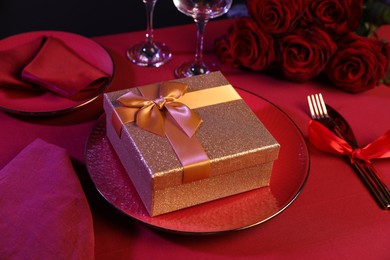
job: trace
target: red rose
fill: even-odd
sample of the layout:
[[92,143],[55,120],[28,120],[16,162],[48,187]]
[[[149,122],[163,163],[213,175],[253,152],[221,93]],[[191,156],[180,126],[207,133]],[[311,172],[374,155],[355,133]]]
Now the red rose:
[[320,74],[336,50],[336,45],[327,33],[317,28],[307,29],[301,29],[296,30],[292,33],[280,39],[279,43],[280,49],[280,58],[282,74],[286,79],[301,82],[306,81]]
[[248,11],[250,15],[258,24],[263,31],[276,35],[279,35],[290,31],[294,28],[297,23],[298,17],[302,14],[303,10],[303,0],[291,0],[287,1],[277,0],[248,0],[247,5]]
[[329,33],[338,35],[342,35],[347,33],[351,31],[355,31],[359,26],[360,21],[362,13],[363,0],[312,0],[306,9],[302,18],[301,25],[305,27],[315,25],[325,30]]
[[234,65],[234,61],[230,48],[230,43],[228,38],[225,34],[223,37],[216,39],[215,43],[215,52],[220,61],[226,64],[232,65],[235,67],[237,67],[235,63]]
[[389,45],[381,42],[377,40],[359,36],[353,33],[350,33],[341,39],[338,45],[338,50],[328,65],[325,72],[332,83],[345,90],[354,93],[360,92],[376,87],[384,77],[389,65]]
[[268,34],[262,32],[253,19],[245,17],[237,20],[235,22],[229,30],[227,35],[225,38],[221,38],[216,41],[216,53],[221,61],[232,65],[236,67],[244,67],[256,70],[261,70],[267,68],[275,60],[274,43],[273,38]]

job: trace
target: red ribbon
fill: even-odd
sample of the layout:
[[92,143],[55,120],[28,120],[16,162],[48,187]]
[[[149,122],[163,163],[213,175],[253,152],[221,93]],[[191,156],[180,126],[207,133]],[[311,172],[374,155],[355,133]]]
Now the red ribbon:
[[308,137],[310,143],[318,149],[328,152],[336,154],[346,155],[350,158],[352,163],[357,159],[359,159],[368,162],[373,159],[386,158],[390,158],[390,130],[371,143],[360,149],[360,148],[353,149],[344,139],[340,138],[320,123],[318,121],[312,120],[309,122]]

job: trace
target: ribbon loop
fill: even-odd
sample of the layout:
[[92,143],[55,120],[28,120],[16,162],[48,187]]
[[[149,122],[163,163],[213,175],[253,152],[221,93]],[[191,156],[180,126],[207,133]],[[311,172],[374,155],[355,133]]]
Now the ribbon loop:
[[131,108],[140,108],[150,103],[150,99],[147,98],[136,94],[132,92],[127,92],[118,98],[117,101],[123,105],[123,106]]
[[187,91],[187,85],[183,83],[179,82],[162,82],[160,87],[159,90],[159,96],[161,97],[165,97],[171,101],[175,101],[183,96]]
[[318,149],[328,152],[341,155],[346,155],[350,158],[352,163],[357,159],[363,160],[369,162],[373,159],[386,158],[390,158],[390,130],[371,143],[367,145],[363,148],[358,148],[354,149],[344,140],[340,138],[320,123],[314,120],[309,121],[308,137],[309,141]]

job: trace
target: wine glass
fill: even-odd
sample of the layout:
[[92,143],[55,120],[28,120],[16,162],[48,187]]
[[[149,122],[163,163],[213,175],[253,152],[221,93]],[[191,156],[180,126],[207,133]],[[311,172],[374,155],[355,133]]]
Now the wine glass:
[[158,67],[164,64],[170,59],[172,55],[170,50],[164,43],[156,42],[154,41],[153,30],[153,18],[154,8],[157,0],[143,0],[146,8],[147,24],[146,32],[145,41],[137,44],[128,49],[126,53],[128,58],[137,65],[141,66],[145,66]]
[[175,76],[179,78],[194,76],[194,75],[207,74],[218,69],[214,64],[206,63],[203,59],[203,43],[205,26],[209,20],[220,16],[228,12],[231,6],[233,0],[173,0],[174,4],[178,10],[184,14],[193,18],[197,26],[197,36],[196,51],[194,60],[183,64],[175,69]]

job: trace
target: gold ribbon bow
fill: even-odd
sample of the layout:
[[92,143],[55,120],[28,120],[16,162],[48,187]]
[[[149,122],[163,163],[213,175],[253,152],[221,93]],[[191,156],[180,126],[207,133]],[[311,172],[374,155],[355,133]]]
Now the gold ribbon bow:
[[124,106],[116,109],[120,118],[124,124],[135,121],[138,126],[148,131],[161,136],[166,136],[165,120],[173,120],[178,127],[185,132],[188,137],[192,137],[200,125],[202,121],[200,117],[184,104],[177,101],[187,92],[187,85],[179,82],[163,82],[159,87],[157,97],[154,92],[156,88],[146,88],[143,96],[138,95],[131,92],[126,93],[116,100]]
[[148,131],[167,138],[170,143],[183,167],[183,182],[186,183],[201,179],[208,178],[210,174],[210,161],[199,140],[195,138],[194,134],[202,121],[200,117],[186,105],[177,101],[186,94],[187,85],[179,82],[163,82],[160,86],[152,85],[139,88],[142,97],[129,91],[116,100],[123,105],[115,109],[119,116],[112,115],[113,125],[119,136],[121,136],[122,124],[130,123],[135,121],[138,126]]

